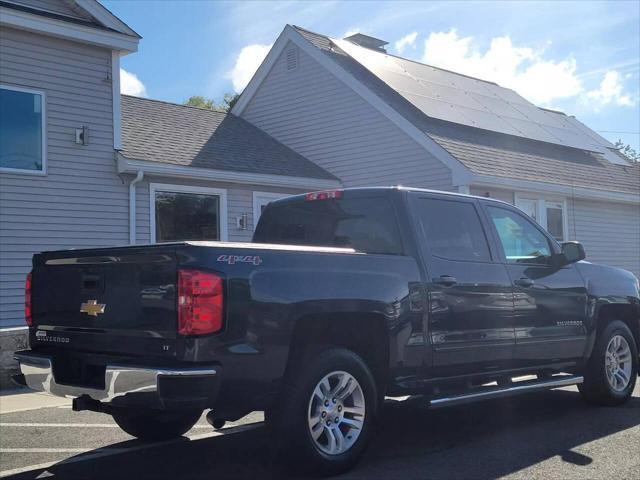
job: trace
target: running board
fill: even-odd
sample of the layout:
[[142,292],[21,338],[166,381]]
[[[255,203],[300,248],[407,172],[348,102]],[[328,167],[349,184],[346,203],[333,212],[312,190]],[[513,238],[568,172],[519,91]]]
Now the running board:
[[480,391],[438,398],[434,398],[430,400],[430,408],[437,408],[458,405],[485,400],[507,397],[527,393],[574,385],[583,383],[584,380],[582,376],[565,375],[558,378],[551,378],[543,380],[536,380],[519,382],[506,387],[494,386],[496,387],[480,387]]

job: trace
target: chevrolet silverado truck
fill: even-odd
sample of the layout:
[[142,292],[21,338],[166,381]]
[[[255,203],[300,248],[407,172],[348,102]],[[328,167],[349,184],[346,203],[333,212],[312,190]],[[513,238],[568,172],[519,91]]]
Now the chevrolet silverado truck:
[[638,345],[640,341],[640,299],[638,279],[625,270],[588,263],[578,242],[559,243],[524,213],[505,202],[465,195],[406,188],[361,188],[309,193],[272,202],[264,210],[251,243],[189,241],[151,245],[46,252],[35,256],[26,284],[26,312],[31,349],[15,354],[22,372],[15,379],[32,389],[73,398],[73,409],[109,413],[124,431],[143,440],[167,439],[185,434],[207,409],[209,422],[217,428],[252,411],[262,411],[276,438],[278,452],[317,474],[334,474],[352,467],[365,448],[384,397],[420,395],[434,408],[577,384],[586,402],[617,406],[630,398],[638,373]]

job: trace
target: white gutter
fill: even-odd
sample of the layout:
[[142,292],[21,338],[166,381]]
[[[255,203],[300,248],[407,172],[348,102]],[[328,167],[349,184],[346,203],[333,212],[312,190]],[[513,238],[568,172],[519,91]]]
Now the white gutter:
[[293,188],[305,190],[317,190],[339,188],[343,185],[337,180],[267,174],[208,169],[148,161],[132,160],[126,158],[118,154],[118,172],[134,174],[142,170],[148,175],[156,175],[177,178],[204,180],[226,183],[236,183],[246,185],[254,185]]
[[470,184],[473,187],[490,187],[528,191],[551,194],[560,194],[576,198],[594,200],[636,204],[640,204],[640,195],[632,193],[617,192],[608,190],[604,190],[575,186],[548,183],[499,177],[477,175]]
[[138,170],[136,176],[129,184],[129,245],[136,245],[136,184],[142,180],[144,176],[143,170]]

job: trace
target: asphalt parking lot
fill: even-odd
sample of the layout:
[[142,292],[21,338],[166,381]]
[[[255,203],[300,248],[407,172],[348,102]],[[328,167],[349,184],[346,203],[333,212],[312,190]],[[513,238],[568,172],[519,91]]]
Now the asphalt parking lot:
[[[575,388],[570,388],[440,410],[427,410],[419,398],[386,402],[376,437],[360,465],[353,471],[338,478],[381,479],[486,479],[492,478],[527,479],[640,479],[640,387],[636,386],[633,399],[621,408],[589,407],[581,401]],[[202,419],[183,439],[155,444],[144,444],[121,432],[108,416],[91,412],[72,413],[68,401],[33,394],[0,397],[0,477],[18,480],[50,478],[71,479],[193,479],[282,478],[285,472],[272,461],[271,448],[273,440],[262,426],[262,414],[253,414],[216,432]]]

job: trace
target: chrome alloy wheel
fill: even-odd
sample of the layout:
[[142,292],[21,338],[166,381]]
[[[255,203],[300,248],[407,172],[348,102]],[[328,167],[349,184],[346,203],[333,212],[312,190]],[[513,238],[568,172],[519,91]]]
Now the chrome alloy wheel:
[[605,355],[605,370],[608,382],[613,389],[618,392],[622,391],[628,386],[631,379],[632,365],[631,350],[627,341],[622,335],[614,335],[608,343]]
[[349,373],[342,371],[335,371],[330,373],[318,382],[309,401],[308,412],[308,424],[309,432],[317,449],[328,455],[339,455],[349,450],[357,440],[363,428],[366,413],[364,393],[358,381]]

